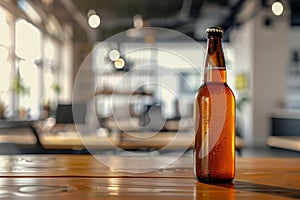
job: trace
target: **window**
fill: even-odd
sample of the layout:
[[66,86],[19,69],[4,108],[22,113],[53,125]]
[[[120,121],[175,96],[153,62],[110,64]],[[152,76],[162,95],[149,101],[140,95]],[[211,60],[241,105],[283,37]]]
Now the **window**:
[[36,6],[32,1],[22,0],[17,0],[18,7],[24,17],[20,17],[20,12],[13,12],[13,9],[0,6],[0,78],[1,82],[0,87],[0,119],[3,115],[3,110],[5,110],[4,115],[7,118],[19,118],[21,110],[22,117],[34,119],[41,117],[41,106],[50,103],[55,108],[57,101],[62,101],[65,103],[70,103],[72,99],[73,63],[72,65],[73,49],[72,41],[73,33],[72,26],[60,22],[52,15],[46,16],[42,7]]
[[38,118],[40,113],[40,101],[41,91],[39,77],[40,70],[38,65],[41,60],[41,41],[42,35],[38,28],[30,23],[23,19],[18,19],[16,22],[15,39],[16,37],[16,54],[17,58],[16,65],[16,73],[15,80],[19,79],[20,86],[24,88],[24,90],[15,90],[16,96],[16,109],[22,110],[26,111],[28,116],[32,118]]
[[60,61],[59,57],[60,51],[59,44],[54,40],[49,37],[45,37],[44,44],[44,48],[43,53],[44,51],[43,70],[43,105],[47,105],[53,107],[55,107],[57,102],[60,88],[59,75],[60,77]]
[[0,105],[1,103],[2,107],[5,107],[6,112],[8,112],[7,116],[8,115],[12,113],[12,98],[10,94],[10,85],[12,73],[13,73],[12,68],[11,62],[12,42],[12,35],[10,32],[11,16],[5,10],[0,7],[0,30],[1,34],[0,41],[0,64],[1,62],[0,69],[1,72],[0,75],[1,82],[0,87]]

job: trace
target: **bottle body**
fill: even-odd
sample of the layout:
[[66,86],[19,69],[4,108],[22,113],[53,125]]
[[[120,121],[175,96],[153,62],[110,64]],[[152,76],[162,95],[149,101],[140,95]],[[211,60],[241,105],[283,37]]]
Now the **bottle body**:
[[[235,173],[235,137],[236,115],[234,94],[226,83],[226,68],[220,41],[219,45],[208,43],[208,47],[211,45],[214,49],[208,48],[204,74],[204,82],[195,97],[194,108],[195,141],[194,152],[194,174],[196,179],[202,182],[230,182],[234,179]],[[214,61],[212,59],[220,59]],[[221,55],[215,55],[216,53]]]
[[[201,86],[195,100],[195,146],[194,152],[195,176],[199,181],[210,182],[230,182],[234,179],[235,171],[235,100],[231,90],[227,85],[219,83],[208,83]],[[218,102],[221,100],[226,102]]]

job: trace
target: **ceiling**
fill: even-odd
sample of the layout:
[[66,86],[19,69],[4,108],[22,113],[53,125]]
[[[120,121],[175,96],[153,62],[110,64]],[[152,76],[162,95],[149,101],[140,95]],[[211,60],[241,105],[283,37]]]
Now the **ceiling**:
[[[200,41],[205,39],[204,30],[210,26],[220,26],[227,30],[224,38],[228,40],[228,33],[231,27],[239,24],[237,17],[243,5],[248,1],[254,1],[252,0],[62,0],[53,2],[57,5],[53,7],[53,9],[60,19],[71,17],[63,12],[58,12],[59,2],[63,3],[66,7],[66,2],[71,2],[74,7],[86,18],[89,10],[94,9],[101,18],[101,25],[96,29],[97,35],[97,40],[103,40],[113,35],[129,29],[133,27],[133,18],[135,15],[139,15],[143,18],[145,26],[169,28],[183,33],[191,37],[196,40]],[[291,25],[300,25],[300,0],[288,0],[291,10]],[[263,6],[268,6],[269,0],[261,0]]]
[[195,39],[199,40],[203,39],[203,35],[198,31],[204,28],[203,33],[207,26],[221,26],[226,29],[232,26],[234,22],[234,15],[241,6],[245,0],[84,0],[73,0],[74,3],[81,12],[86,15],[90,9],[94,9],[101,18],[101,26],[99,29],[99,39],[104,39],[110,36],[121,32],[133,27],[133,17],[136,15],[141,15],[146,26],[167,28],[179,31]]

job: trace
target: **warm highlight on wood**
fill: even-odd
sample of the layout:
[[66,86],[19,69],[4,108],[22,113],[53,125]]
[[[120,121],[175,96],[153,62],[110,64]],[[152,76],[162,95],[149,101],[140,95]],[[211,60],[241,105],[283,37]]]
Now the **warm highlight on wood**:
[[[83,155],[24,155],[20,156],[0,156],[0,197],[4,199],[22,199],[25,197],[29,199],[64,200],[70,199],[74,200],[119,199],[191,199],[262,199],[266,200],[300,198],[300,158],[238,158],[237,163],[236,178],[232,183],[226,184],[210,184],[200,183],[195,180],[193,176],[193,162],[192,157],[183,157],[178,160],[174,164],[163,169],[145,173],[135,173],[117,172],[107,167],[99,162],[91,156]],[[129,157],[125,159],[121,157],[113,156],[107,156],[122,165],[122,162],[134,162],[138,168],[142,164],[141,159],[148,159],[152,162],[162,162],[168,157],[147,158]]]

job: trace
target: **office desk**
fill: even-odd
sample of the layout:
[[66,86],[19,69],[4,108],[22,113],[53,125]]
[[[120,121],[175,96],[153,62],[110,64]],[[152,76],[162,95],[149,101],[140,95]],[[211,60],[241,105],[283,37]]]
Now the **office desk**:
[[[23,155],[21,156],[0,156],[0,198],[13,199],[43,199],[47,200],[56,199],[71,200],[112,199],[169,199],[190,199],[194,200],[203,199],[277,199],[300,198],[300,158],[245,158],[239,157],[237,160],[237,170],[236,177],[232,184],[209,184],[199,183],[193,179],[192,157],[182,157],[171,165],[165,168],[154,171],[142,172],[143,171],[128,172],[116,171],[102,164],[92,157],[88,155]],[[113,160],[121,165],[124,162],[136,163],[137,168],[147,162],[141,162],[141,159],[150,159],[143,157],[121,157],[109,156],[108,158]],[[162,162],[168,157],[151,157],[151,162]]]
[[300,136],[269,136],[267,139],[267,144],[272,147],[280,148],[289,150],[298,151],[300,152]]
[[22,129],[26,128],[30,129],[34,136],[35,137],[37,146],[41,149],[43,149],[42,143],[41,143],[39,135],[35,127],[34,127],[36,123],[40,122],[42,120],[0,120],[0,129]]

